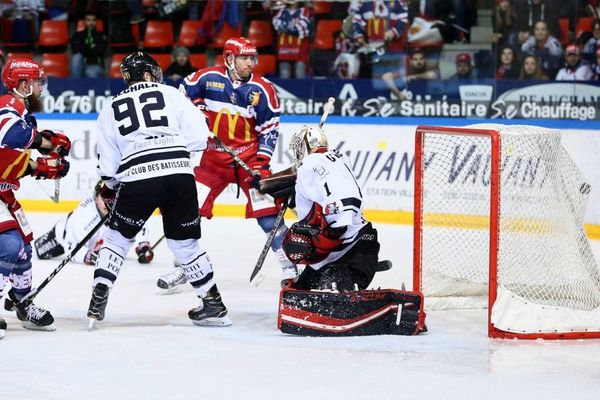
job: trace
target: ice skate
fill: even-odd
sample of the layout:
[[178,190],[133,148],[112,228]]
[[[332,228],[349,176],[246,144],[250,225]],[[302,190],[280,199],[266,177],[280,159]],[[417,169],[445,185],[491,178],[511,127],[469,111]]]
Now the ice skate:
[[189,311],[188,315],[194,324],[202,326],[214,326],[218,327],[223,326],[229,326],[233,323],[227,316],[227,310],[221,299],[221,297],[216,285],[214,284],[205,297],[201,298],[201,304],[197,307]]
[[17,318],[21,321],[23,327],[32,330],[53,331],[57,329],[54,324],[54,319],[50,312],[33,304],[32,300],[28,300],[23,303],[19,303],[19,301],[16,297],[14,291],[11,289],[8,294],[8,298],[5,301],[5,309],[8,311],[16,311]]
[[183,289],[181,285],[187,283],[187,278],[180,264],[175,263],[175,268],[168,273],[163,275],[158,279],[157,284],[157,294],[164,295],[173,294],[181,292]]
[[109,293],[109,289],[107,285],[100,283],[95,285],[90,303],[87,314],[89,321],[88,330],[93,330],[96,321],[100,321],[104,319],[108,298]]
[[5,336],[5,332],[7,328],[7,324],[4,318],[0,315],[0,339],[1,339]]

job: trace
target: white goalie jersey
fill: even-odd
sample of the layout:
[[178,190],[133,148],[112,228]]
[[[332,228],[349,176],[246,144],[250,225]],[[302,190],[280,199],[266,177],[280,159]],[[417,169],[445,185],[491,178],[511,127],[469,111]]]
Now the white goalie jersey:
[[363,215],[363,198],[361,190],[346,156],[334,150],[323,153],[315,153],[307,155],[302,161],[302,165],[298,168],[295,189],[296,210],[300,219],[305,218],[316,201],[322,208],[325,219],[332,228],[347,227],[346,231],[341,237],[343,245],[343,250],[331,252],[328,257],[321,262],[310,265],[314,269],[318,269],[340,258],[351,249],[360,237],[359,232],[367,223]]
[[210,133],[203,113],[196,108],[185,94],[173,87],[153,82],[138,82],[119,93],[99,114],[97,126],[97,139],[98,153],[103,155],[98,160],[98,172],[100,176],[110,188],[115,188],[119,182],[128,182],[174,174],[193,174],[193,167],[190,161],[190,152],[205,150]]

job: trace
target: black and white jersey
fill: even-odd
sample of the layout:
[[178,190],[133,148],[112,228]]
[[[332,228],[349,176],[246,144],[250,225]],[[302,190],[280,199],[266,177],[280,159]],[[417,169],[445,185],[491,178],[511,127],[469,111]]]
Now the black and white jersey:
[[192,103],[187,96],[173,87],[153,82],[138,82],[119,93],[100,113],[97,123],[98,174],[110,188],[114,188],[119,182],[128,182],[175,174],[193,174],[193,167],[190,161],[190,152],[205,150],[210,133],[207,127],[204,115]]
[[306,217],[315,202],[322,207],[324,216],[328,224],[335,228],[346,226],[346,231],[341,238],[343,242],[339,250],[332,252],[325,260],[310,266],[315,270],[342,257],[356,242],[360,236],[359,232],[367,223],[363,216],[363,195],[350,166],[348,158],[344,155],[336,151],[329,151],[324,153],[314,153],[306,156],[297,172],[297,179],[295,187],[296,194],[295,199],[298,216],[301,220]]

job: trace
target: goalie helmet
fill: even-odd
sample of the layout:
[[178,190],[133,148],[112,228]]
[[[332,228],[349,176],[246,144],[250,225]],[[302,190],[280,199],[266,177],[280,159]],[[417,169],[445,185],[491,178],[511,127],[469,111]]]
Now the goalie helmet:
[[324,132],[321,128],[315,125],[305,125],[299,132],[295,133],[290,142],[289,148],[293,156],[295,165],[300,166],[305,155],[320,151],[328,151],[328,142]]
[[122,61],[120,65],[120,69],[124,80],[128,85],[131,83],[144,81],[144,72],[148,72],[155,78],[156,82],[161,83],[163,82],[163,76],[161,68],[155,59],[147,53],[141,51],[137,51],[126,56]]

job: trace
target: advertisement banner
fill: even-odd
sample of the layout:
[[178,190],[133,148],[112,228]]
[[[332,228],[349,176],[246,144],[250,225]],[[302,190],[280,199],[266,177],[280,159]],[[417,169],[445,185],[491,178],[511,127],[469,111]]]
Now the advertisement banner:
[[[411,212],[413,207],[414,159],[414,139],[415,125],[369,124],[360,124],[354,119],[346,119],[346,123],[328,122],[325,126],[331,148],[337,149],[348,156],[354,172],[363,190],[366,208],[370,210]],[[71,168],[67,177],[61,181],[61,199],[76,201],[83,199],[91,193],[98,179],[96,171],[96,153],[95,120],[91,119],[47,120],[42,117],[39,121],[40,127],[64,132],[71,138],[73,143],[70,156]],[[591,130],[563,130],[562,143],[592,187],[586,222],[600,225],[600,207],[594,206],[600,203],[600,172],[597,166],[597,156],[600,152],[600,132]],[[291,136],[302,127],[303,123],[282,123],[280,131],[280,138],[271,163],[273,172],[290,167],[292,160],[288,147]],[[47,200],[54,187],[54,183],[25,179],[17,195],[20,200]],[[237,188],[231,184],[219,198],[217,204],[245,204],[243,196],[236,198]],[[484,185],[486,181],[484,163],[480,163],[480,168],[474,173],[473,165],[466,162],[460,172],[468,177],[472,175],[475,181]],[[463,198],[468,198],[470,190],[465,185]]]
[[[579,121],[600,120],[600,81],[579,82],[490,80],[459,81],[455,80],[415,80],[407,84],[397,81],[405,98],[397,99],[381,80],[305,79],[292,79],[286,80],[272,79],[280,99],[282,115],[321,115],[324,105],[330,96],[336,99],[334,115],[357,117],[438,117],[461,118],[526,119],[574,120]],[[98,113],[112,97],[126,87],[121,79],[68,79],[50,78],[49,93],[43,100],[44,113]],[[167,81],[174,86],[178,86],[178,82]]]

